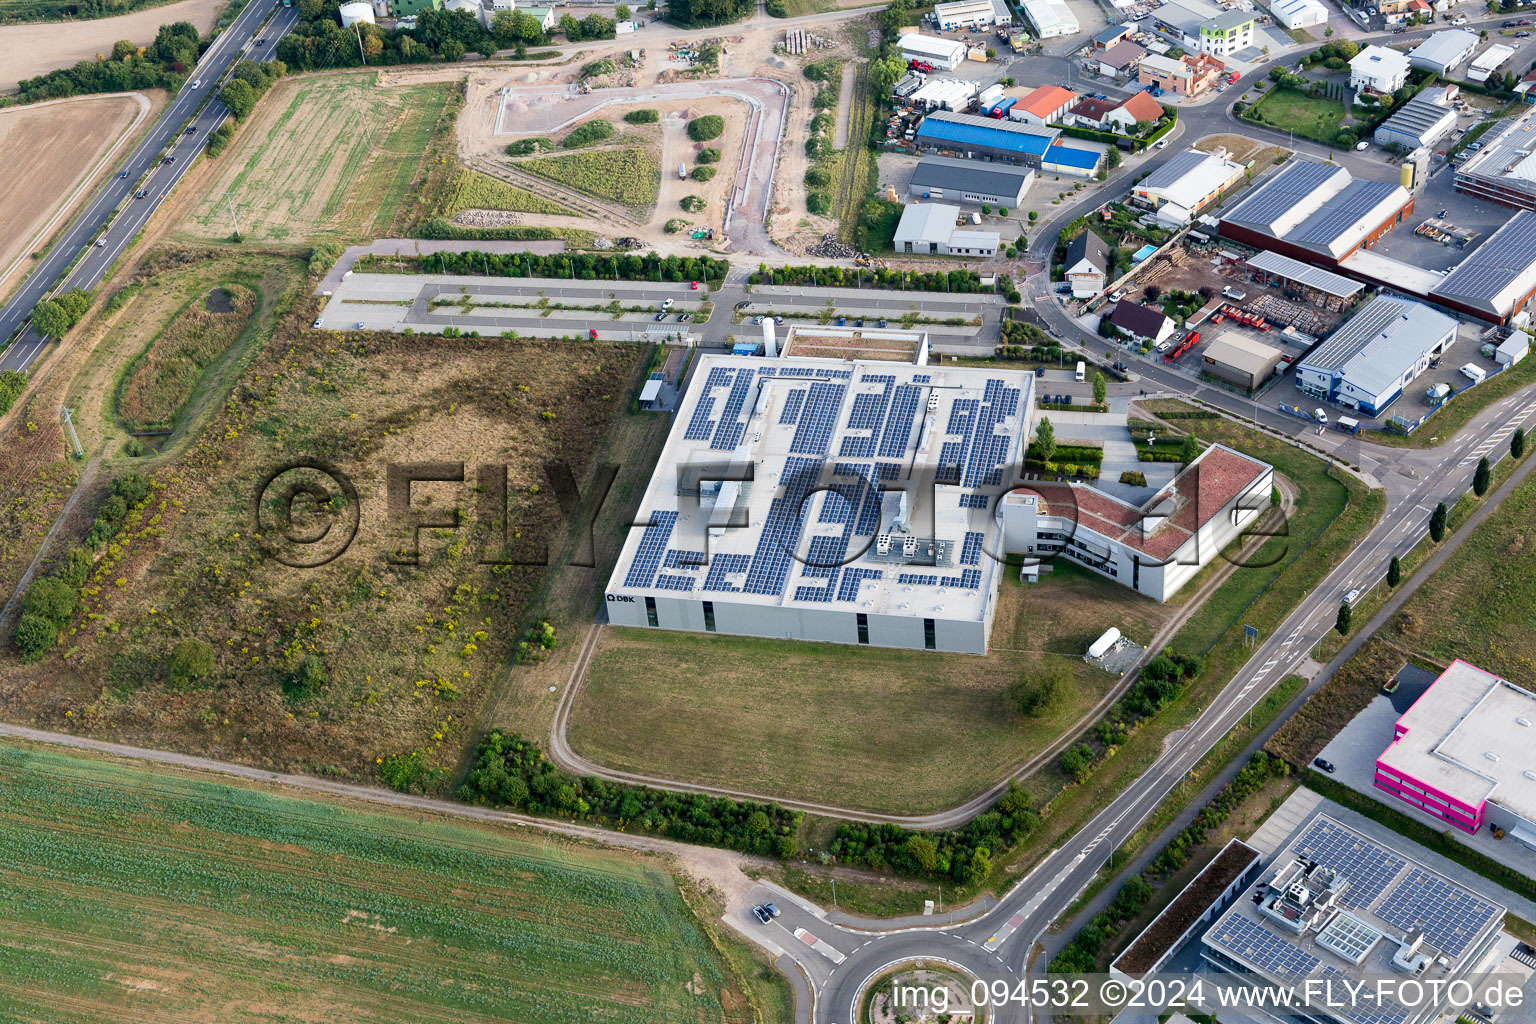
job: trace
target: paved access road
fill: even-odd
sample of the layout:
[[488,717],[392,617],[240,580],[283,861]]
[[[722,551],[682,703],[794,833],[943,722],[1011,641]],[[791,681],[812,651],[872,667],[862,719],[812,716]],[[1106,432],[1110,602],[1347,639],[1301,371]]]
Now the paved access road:
[[[206,145],[207,135],[223,122],[228,110],[211,90],[230,67],[240,59],[271,60],[278,40],[298,22],[298,8],[282,8],[269,0],[252,0],[229,27],[222,31],[189,74],[186,83],[150,131],[33,270],[0,313],[0,342],[28,323],[32,309],[53,293],[75,287],[94,288],[129,246]],[[26,372],[47,347],[47,341],[28,325],[0,355],[0,370]],[[78,257],[79,261],[61,283],[60,278]],[[144,198],[132,198],[141,190]]]

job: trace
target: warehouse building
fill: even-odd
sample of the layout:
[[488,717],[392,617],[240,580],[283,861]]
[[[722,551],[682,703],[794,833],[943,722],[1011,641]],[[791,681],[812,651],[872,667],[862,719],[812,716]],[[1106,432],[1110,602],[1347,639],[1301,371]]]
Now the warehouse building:
[[1164,489],[1142,506],[1132,505],[1087,485],[1041,483],[1019,488],[1003,497],[1000,509],[1004,551],[1037,557],[1066,557],[1158,601],[1166,601],[1233,541],[1269,507],[1273,476],[1272,467],[1217,443],[1208,448]]
[[1468,81],[1480,83],[1485,82],[1516,53],[1515,47],[1504,44],[1495,44],[1476,57],[1467,68],[1466,77]]
[[1208,153],[1192,149],[1176,155],[1132,187],[1132,201],[1158,213],[1159,222],[1182,227],[1225,191],[1241,181],[1245,173],[1243,165],[1227,159],[1224,150]]
[[1403,393],[1404,389],[1456,340],[1457,321],[1419,302],[1383,295],[1374,298],[1296,365],[1296,386],[1305,394],[1377,416]]
[[1500,122],[1480,137],[1482,149],[1463,161],[1456,170],[1455,187],[1460,191],[1481,199],[1525,210],[1536,210],[1536,159],[1533,155],[1533,146],[1536,142],[1536,110]]
[[1088,298],[1101,293],[1107,285],[1108,247],[1104,240],[1090,228],[1083,231],[1069,242],[1065,253],[1064,266],[1064,279],[1071,284],[1073,297]]
[[1272,376],[1280,363],[1282,354],[1279,350],[1243,335],[1228,331],[1210,343],[1202,353],[1202,371],[1251,392],[1256,390]]
[[1328,17],[1327,8],[1318,0],[1275,0],[1270,9],[1275,21],[1287,29],[1297,29],[1326,24]]
[[[1298,1000],[1282,1018],[1326,1024],[1426,1024],[1457,1012],[1448,1005],[1458,982],[1470,983],[1501,936],[1506,909],[1409,857],[1398,842],[1378,842],[1320,812],[1306,821],[1255,883],[1236,898],[1201,938],[1201,958],[1231,984],[1257,987],[1257,999],[1278,988],[1295,994]],[[1398,980],[1401,987],[1380,985],[1382,978]],[[1408,981],[1422,998],[1414,999]]]
[[901,37],[897,45],[903,60],[924,62],[940,70],[952,70],[961,65],[967,58],[967,45],[962,41],[912,33]]
[[1034,89],[1019,100],[1008,112],[1008,117],[1033,124],[1044,125],[1060,122],[1078,98],[1070,90],[1052,84]]
[[1041,160],[1041,173],[1050,173],[1072,177],[1089,178],[1097,173],[1104,158],[1102,149],[1090,149],[1083,147],[1071,147],[1054,142],[1047,149]]
[[879,361],[703,355],[698,365],[606,590],[609,620],[621,625],[985,654],[1001,572],[995,501],[1011,486],[1023,457],[1033,402],[1033,377],[1027,373]]
[[1365,288],[1363,284],[1340,275],[1325,271],[1274,252],[1262,251],[1244,261],[1249,268],[1260,273],[1262,283],[1277,282],[1283,295],[1288,299],[1297,299],[1332,312],[1339,312]]
[[909,254],[969,256],[990,258],[996,255],[1000,240],[998,232],[956,228],[961,212],[960,207],[938,203],[922,203],[905,206],[893,240],[895,251]]
[[1014,121],[941,111],[930,114],[923,119],[914,136],[914,145],[922,151],[962,156],[966,158],[1004,162],[1040,168],[1046,151],[1060,134],[1060,129]]
[[1252,247],[1274,251],[1294,258],[1332,268],[1358,249],[1370,247],[1413,210],[1414,198],[1398,183],[1354,179],[1342,166],[1299,158],[1289,161],[1220,216],[1220,232],[1222,236]]
[[1393,740],[1377,760],[1374,787],[1468,834],[1475,834],[1485,824],[1502,829],[1508,837],[1536,850],[1536,780],[1530,777],[1531,724],[1536,718],[1536,693],[1457,659],[1396,722]]
[[1374,133],[1374,141],[1381,146],[1396,145],[1409,151],[1422,147],[1432,147],[1453,130],[1457,122],[1456,112],[1449,102],[1447,88],[1435,87],[1424,90],[1393,113]]
[[1427,69],[1447,78],[1453,69],[1470,58],[1480,43],[1480,38],[1476,33],[1462,29],[1452,29],[1435,33],[1407,54],[1411,66]]
[[1009,25],[1012,19],[1004,0],[957,0],[957,2],[940,3],[935,5],[932,17],[934,23],[947,30],[975,27],[988,28],[997,25]]
[[1020,0],[1019,8],[1040,40],[1074,35],[1081,31],[1079,22],[1064,0]]
[[1021,204],[1036,175],[1031,169],[1007,164],[991,164],[955,158],[930,156],[922,159],[915,168],[908,189],[908,194],[915,197],[954,200],[963,202],[1015,208]]
[[1492,323],[1506,323],[1516,314],[1527,308],[1536,290],[1536,213],[1522,209],[1511,218],[1433,287],[1428,297],[1433,301]]

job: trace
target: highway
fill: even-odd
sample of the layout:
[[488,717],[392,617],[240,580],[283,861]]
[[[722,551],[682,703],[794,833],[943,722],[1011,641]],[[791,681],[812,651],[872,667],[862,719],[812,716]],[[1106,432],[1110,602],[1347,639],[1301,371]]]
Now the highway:
[[298,8],[283,8],[266,0],[252,0],[229,27],[220,33],[189,74],[185,85],[145,136],[23,282],[0,313],[0,340],[21,332],[0,354],[0,369],[25,373],[49,345],[28,323],[33,307],[51,295],[75,287],[94,288],[131,244],[206,146],[208,135],[222,123],[228,112],[218,96],[209,94],[221,77],[240,59],[271,60],[278,40],[298,22]]

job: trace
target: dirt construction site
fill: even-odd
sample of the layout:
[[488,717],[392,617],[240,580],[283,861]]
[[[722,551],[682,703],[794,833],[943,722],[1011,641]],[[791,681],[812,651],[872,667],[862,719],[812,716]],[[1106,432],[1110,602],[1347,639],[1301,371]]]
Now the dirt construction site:
[[[588,230],[631,237],[667,252],[686,248],[775,253],[767,223],[776,216],[803,218],[805,157],[800,145],[782,145],[785,139],[804,138],[815,84],[803,78],[802,65],[830,56],[851,57],[849,44],[829,41],[795,57],[783,52],[784,29],[768,26],[687,44],[719,46],[718,73],[708,76],[666,49],[632,50],[619,45],[582,52],[583,63],[475,70],[470,74],[458,127],[458,154],[464,166],[526,190],[565,209],[559,212],[461,210],[455,217],[460,224],[483,226],[525,225]],[[660,178],[654,192],[599,195],[580,187],[581,160],[601,168],[604,153],[641,161]],[[567,148],[559,140],[594,119],[608,121],[618,130],[597,144]],[[725,132],[715,140],[695,141],[686,132],[689,121],[710,114],[724,118]],[[712,179],[701,181],[692,176],[700,155],[710,148],[720,151]],[[566,181],[519,164],[565,160]],[[627,124],[624,114],[645,109],[658,111],[658,123]],[[539,148],[511,157],[506,148],[521,139]],[[704,200],[703,210],[686,210],[680,203],[689,196]],[[666,232],[669,220],[687,222],[685,231]],[[692,232],[711,229],[716,238],[691,239]]]

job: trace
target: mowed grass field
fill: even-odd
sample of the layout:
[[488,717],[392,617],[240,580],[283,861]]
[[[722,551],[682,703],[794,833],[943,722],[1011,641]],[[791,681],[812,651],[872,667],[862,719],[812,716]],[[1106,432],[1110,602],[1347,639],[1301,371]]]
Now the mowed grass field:
[[[612,627],[605,629],[572,713],[568,735],[575,749],[605,766],[782,797],[888,813],[916,813],[952,806],[1046,748],[1102,698],[1116,678],[1080,660],[1084,649],[1110,624],[1146,645],[1171,610],[1086,571],[1061,564],[1039,584],[1024,586],[1006,569],[993,628],[993,652],[985,657],[830,644]],[[1078,683],[1038,717],[1022,717],[1007,704],[1006,689],[1020,674],[1047,658],[1060,658]]]
[[459,98],[457,85],[449,82],[381,88],[372,75],[281,80],[239,132],[234,145],[213,163],[220,172],[181,230],[204,239],[223,239],[231,236],[230,201],[246,241],[359,240],[387,236],[406,227],[423,197],[433,139],[449,127]]
[[752,1020],[737,979],[688,908],[673,878],[652,859],[579,846],[543,835],[298,799],[137,764],[1,746],[0,904],[6,908],[0,938],[0,1020],[73,1024],[128,1021],[455,1022],[733,1024]]

